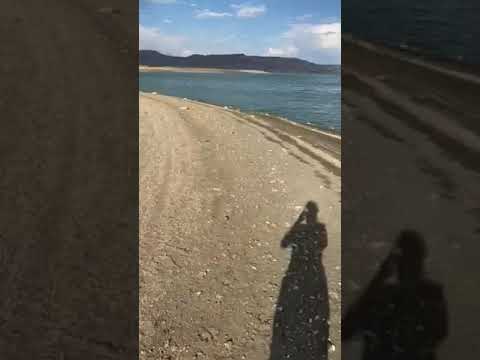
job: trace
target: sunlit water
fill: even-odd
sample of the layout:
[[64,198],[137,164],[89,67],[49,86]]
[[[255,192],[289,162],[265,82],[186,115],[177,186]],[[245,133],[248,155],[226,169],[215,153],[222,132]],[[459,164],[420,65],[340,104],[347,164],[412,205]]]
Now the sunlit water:
[[223,106],[230,106],[247,112],[264,113],[285,118],[299,123],[308,124],[324,129],[339,132],[341,128],[341,95],[340,72],[339,67],[337,72],[326,74],[259,74],[237,73],[216,74],[196,73],[139,73],[139,90],[146,92],[157,92],[162,94],[202,101]]

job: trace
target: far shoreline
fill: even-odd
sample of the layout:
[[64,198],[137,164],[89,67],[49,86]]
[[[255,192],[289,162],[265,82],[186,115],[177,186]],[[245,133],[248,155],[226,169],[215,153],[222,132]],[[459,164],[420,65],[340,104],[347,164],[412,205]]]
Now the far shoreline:
[[163,66],[165,67],[155,66],[151,66],[139,65],[139,72],[143,72],[147,73],[152,72],[161,72],[184,73],[213,73],[217,74],[234,73],[264,74],[272,74],[269,72],[259,70],[237,69],[206,68],[181,67]]

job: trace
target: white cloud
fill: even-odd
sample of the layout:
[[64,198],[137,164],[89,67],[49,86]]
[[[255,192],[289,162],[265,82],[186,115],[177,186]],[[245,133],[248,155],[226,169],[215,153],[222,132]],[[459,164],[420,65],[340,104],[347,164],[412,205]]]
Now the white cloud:
[[139,25],[139,49],[144,50],[155,50],[163,54],[178,56],[189,56],[193,54],[206,54],[253,53],[247,48],[239,47],[237,42],[238,34],[231,34],[224,36],[215,37],[215,36],[201,40],[185,36],[173,35],[155,27],[148,27],[143,25]]
[[148,2],[156,4],[173,4],[177,2],[177,0],[148,0]]
[[341,23],[339,22],[317,24],[299,23],[291,24],[286,32],[281,35],[274,43],[263,52],[267,56],[296,57],[319,63],[339,64],[341,57]]
[[224,12],[216,12],[206,9],[204,10],[200,10],[196,12],[195,17],[198,19],[221,18],[229,17],[234,16],[230,13]]
[[327,49],[340,49],[341,45],[341,25],[338,21],[334,23],[324,24],[294,24],[290,25],[290,29],[284,34],[284,37],[293,43],[303,46],[308,46],[318,50]]
[[236,10],[236,13],[237,17],[242,18],[254,18],[263,15],[266,11],[267,9],[265,5],[260,5],[238,4],[232,4],[231,7]]
[[181,36],[169,35],[162,33],[159,29],[155,28],[146,27],[142,25],[139,25],[139,48],[147,50],[156,50],[162,53],[172,55],[180,56],[184,53],[186,46],[187,39]]
[[260,16],[266,12],[266,6],[264,5],[254,6],[245,4],[237,5],[234,4],[230,6],[235,10],[234,15],[230,12],[220,12],[212,11],[208,9],[200,10],[195,11],[195,18],[200,19],[208,19],[232,17],[235,16],[239,18],[254,18]]
[[194,52],[192,50],[188,49],[184,49],[181,53],[180,55],[184,57],[187,57],[194,54]]
[[294,46],[287,46],[283,48],[268,48],[266,52],[266,56],[283,57],[294,57],[298,55],[298,50],[299,49]]
[[172,20],[167,18],[168,19],[164,19],[163,22],[167,24],[171,24],[173,21]]

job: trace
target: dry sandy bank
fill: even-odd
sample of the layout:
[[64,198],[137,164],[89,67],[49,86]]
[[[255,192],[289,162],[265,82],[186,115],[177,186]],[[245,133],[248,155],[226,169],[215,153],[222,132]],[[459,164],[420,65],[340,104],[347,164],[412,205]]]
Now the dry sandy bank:
[[[140,313],[141,359],[194,358],[269,359],[271,348],[277,358],[284,350],[275,341],[278,331],[279,317],[286,316],[286,323],[300,333],[318,325],[322,329],[317,338],[325,346],[327,334],[323,325],[330,323],[330,337],[336,348],[329,359],[339,359],[340,277],[340,139],[276,120],[253,117],[219,107],[160,95],[140,94]],[[308,201],[316,202],[319,210],[314,229],[326,228],[324,254],[306,241],[300,242],[290,250],[279,246],[287,233],[309,228],[306,224],[293,226]],[[299,306],[308,310],[302,319],[298,312]],[[313,306],[300,305],[314,298]],[[319,346],[309,354],[318,355]]]

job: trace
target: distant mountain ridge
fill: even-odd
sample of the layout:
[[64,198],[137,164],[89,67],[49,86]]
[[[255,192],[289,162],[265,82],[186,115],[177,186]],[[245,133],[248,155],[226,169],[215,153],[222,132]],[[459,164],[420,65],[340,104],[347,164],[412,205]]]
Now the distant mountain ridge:
[[192,67],[193,68],[214,68],[234,70],[257,70],[269,72],[290,73],[329,73],[338,71],[339,65],[320,65],[296,58],[249,56],[242,54],[214,55],[193,55],[186,57],[181,57],[165,55],[153,50],[139,50],[139,65],[148,66]]

